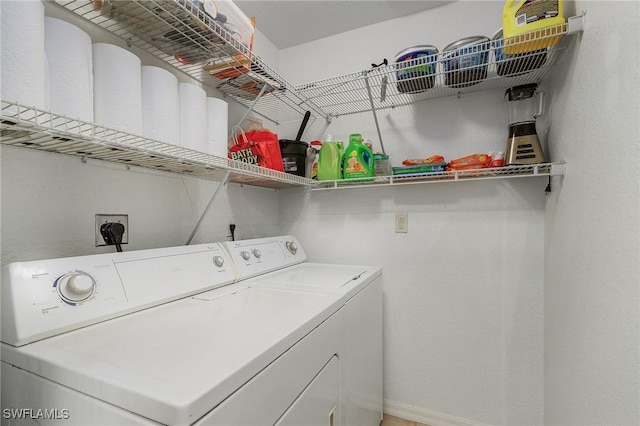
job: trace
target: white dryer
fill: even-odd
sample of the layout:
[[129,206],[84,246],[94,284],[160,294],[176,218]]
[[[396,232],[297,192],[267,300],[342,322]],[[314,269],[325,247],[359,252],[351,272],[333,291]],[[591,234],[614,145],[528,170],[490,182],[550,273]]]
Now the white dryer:
[[332,300],[333,317],[340,325],[340,331],[335,337],[338,344],[336,356],[340,373],[340,425],[378,425],[382,419],[383,399],[382,269],[378,267],[353,265],[327,264],[308,262],[302,247],[294,236],[266,238],[223,243],[234,262],[238,275],[244,284],[256,289],[268,289],[305,294],[323,294]]
[[[249,280],[239,281],[228,250],[217,244],[190,246],[9,264],[2,271],[2,425],[34,420],[41,424],[254,424],[343,424],[343,368],[345,310],[341,309],[342,299],[328,292],[298,291],[272,286],[251,285]],[[222,423],[221,417],[248,411],[253,415],[234,422]],[[283,251],[290,242],[299,245],[291,236],[283,242]]]

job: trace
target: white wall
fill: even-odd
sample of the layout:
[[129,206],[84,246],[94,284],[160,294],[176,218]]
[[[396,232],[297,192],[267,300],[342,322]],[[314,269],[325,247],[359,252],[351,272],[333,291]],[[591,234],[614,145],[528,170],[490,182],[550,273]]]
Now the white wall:
[[568,159],[568,171],[547,205],[545,219],[545,393],[545,424],[552,425],[640,425],[640,360],[639,356],[640,278],[640,87],[638,81],[640,66],[640,4],[636,1],[577,1],[577,11],[586,10],[586,30],[576,48],[559,69],[554,108],[554,124],[550,135],[553,156]]
[[[73,256],[114,251],[113,247],[95,247],[95,213],[120,213],[129,215],[129,244],[122,247],[127,250],[180,245],[184,245],[219,183],[133,167],[128,171],[124,166],[91,160],[84,164],[77,158],[4,146],[0,149],[1,220],[1,266],[13,261],[24,261],[47,258]],[[237,239],[272,235],[280,233],[278,198],[274,190],[228,184],[216,199],[192,243],[226,240],[229,233],[229,222],[235,221]],[[93,42],[108,42],[126,48],[126,42],[71,16],[46,1],[46,15],[70,21],[89,33]],[[277,49],[260,34],[256,34],[256,52],[277,63]],[[236,125],[247,109],[233,101],[229,101],[229,126]],[[164,63],[133,47],[133,52],[141,58],[142,64],[167,67]],[[222,97],[221,93],[205,86],[208,95]],[[175,72],[180,81],[192,81],[188,76]]]
[[[95,213],[129,214],[129,244],[122,247],[125,251],[149,248],[184,245],[218,185],[214,182],[133,167],[128,171],[125,166],[90,160],[84,165],[79,158],[4,146],[0,150],[1,163],[2,219],[1,224],[2,246],[1,265],[12,262],[110,252],[114,250],[114,246],[95,248]],[[226,240],[229,233],[228,224],[233,220],[237,226],[237,237],[245,238],[272,235],[280,231],[277,194],[272,190],[229,184],[219,194],[192,243]]]
[[[467,419],[470,423],[511,424],[542,424],[542,297],[544,180],[534,179],[525,181],[482,182],[326,192],[283,191],[281,196],[284,231],[296,234],[304,244],[310,258],[317,261],[381,265],[384,269],[384,392],[387,412],[400,409],[399,414],[426,422],[443,415]],[[394,216],[396,212],[409,212],[409,234],[394,234]],[[415,408],[404,412],[404,406]]]
[[[312,260],[332,262],[376,264],[384,266],[385,411],[433,425],[456,421],[508,425],[543,424],[543,257],[545,178],[326,191],[281,191],[281,215],[284,229],[299,236]],[[500,25],[503,2],[461,2],[279,52],[282,71],[295,84],[361,70],[385,57],[391,61],[398,51],[415,44],[433,44],[441,50],[448,44],[466,36],[481,34],[491,36]],[[507,125],[502,92],[424,103],[412,109],[379,113],[385,147],[396,165],[405,158],[424,157],[439,153],[450,159],[476,152],[505,150]],[[367,114],[336,118],[327,131],[343,137],[356,132],[372,139],[376,150],[378,141],[371,115]],[[394,217],[397,212],[409,212],[409,234],[394,234]],[[322,136],[322,126],[317,122],[305,135],[306,140]]]
[[[474,35],[485,35],[490,37],[501,25],[502,1],[474,1],[470,2],[458,2],[421,13],[380,23],[281,51],[280,56],[280,70],[292,84],[301,84],[351,73],[369,68],[371,63],[380,63],[384,57],[392,63],[397,53],[410,46],[428,44],[435,46],[441,51],[449,44],[462,38]],[[451,160],[474,152],[503,151],[505,147],[506,127],[506,113],[502,93],[497,92],[420,104],[413,109],[387,110],[378,112],[385,148],[395,166],[404,159],[439,153]],[[372,114],[358,114],[335,118],[328,130],[325,123],[317,121],[311,124],[305,134],[304,140],[321,139],[326,131],[335,138],[347,141],[349,133],[362,133],[364,137],[373,140],[374,150],[381,150]],[[278,132],[295,136],[298,123],[293,128],[284,126]]]

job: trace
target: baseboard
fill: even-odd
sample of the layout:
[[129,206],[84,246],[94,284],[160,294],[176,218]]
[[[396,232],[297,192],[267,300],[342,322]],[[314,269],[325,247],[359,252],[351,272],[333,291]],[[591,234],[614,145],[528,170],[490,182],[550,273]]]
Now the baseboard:
[[384,413],[405,419],[425,424],[431,426],[485,426],[487,425],[472,420],[461,418],[438,412],[428,410],[413,406],[387,400],[385,400],[383,409]]

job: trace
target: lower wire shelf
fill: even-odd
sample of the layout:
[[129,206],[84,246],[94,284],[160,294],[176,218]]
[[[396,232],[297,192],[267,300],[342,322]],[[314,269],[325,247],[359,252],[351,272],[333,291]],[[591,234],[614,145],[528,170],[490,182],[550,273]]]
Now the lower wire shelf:
[[321,181],[311,190],[328,190],[354,188],[389,186],[452,182],[462,182],[474,180],[501,179],[564,175],[565,167],[565,161],[560,162],[544,163],[525,165],[515,165],[493,168],[453,171],[433,172],[420,174],[385,176],[378,176],[370,178]]
[[222,181],[228,178],[229,182],[276,189],[299,186],[316,185],[315,181],[306,178],[253,165],[150,139],[31,107],[9,102],[3,100],[0,127],[0,143],[7,145],[80,157],[84,160],[93,159],[198,177],[216,181]]

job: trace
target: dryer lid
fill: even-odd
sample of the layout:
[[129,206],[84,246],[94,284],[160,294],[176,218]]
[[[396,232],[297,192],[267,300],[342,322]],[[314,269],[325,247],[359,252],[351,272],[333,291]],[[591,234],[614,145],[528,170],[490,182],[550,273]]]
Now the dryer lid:
[[268,284],[287,284],[291,287],[312,287],[326,289],[338,289],[356,280],[371,268],[364,266],[344,265],[313,263],[303,263],[298,265],[274,272],[265,276],[256,278],[254,282],[258,282]]

